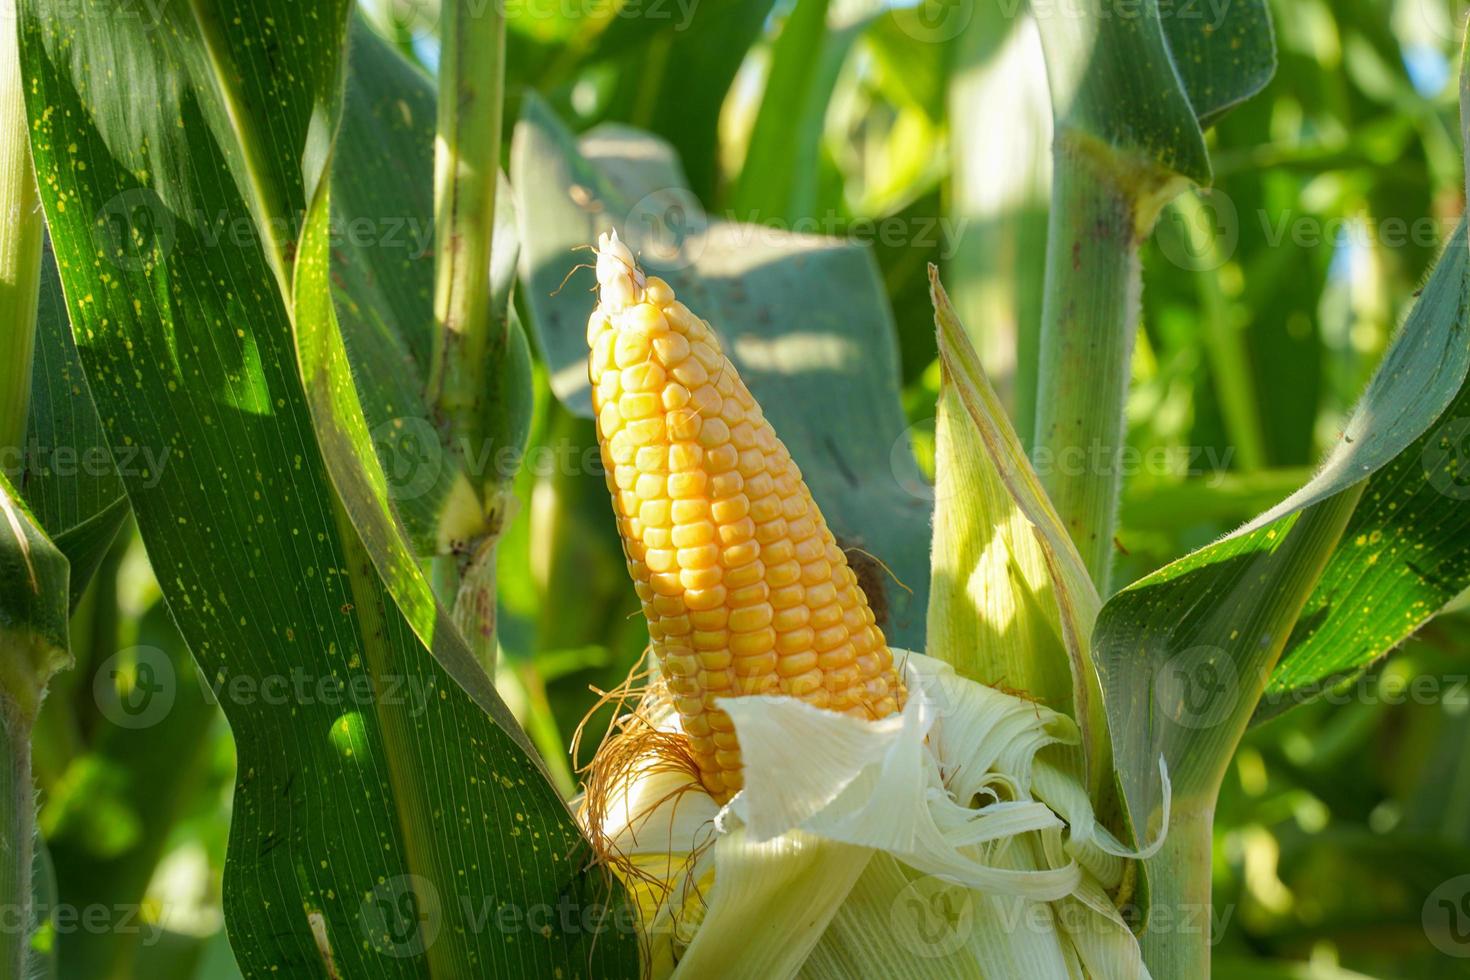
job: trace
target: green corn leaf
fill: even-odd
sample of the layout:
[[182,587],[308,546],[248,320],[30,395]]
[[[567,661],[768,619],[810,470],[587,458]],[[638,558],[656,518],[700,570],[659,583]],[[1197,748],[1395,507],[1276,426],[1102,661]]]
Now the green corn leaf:
[[[340,102],[346,4],[198,2],[167,7],[157,25],[105,3],[23,5],[20,25],[33,139],[78,350],[110,442],[170,448],[170,462],[155,485],[121,474],[166,599],[209,684],[218,685],[240,759],[225,886],[226,916],[245,975],[424,977],[636,971],[636,943],[601,918],[618,900],[590,865],[587,846],[485,678],[433,600],[393,513],[336,328],[331,299],[327,175]],[[168,236],[131,238],[99,254],[93,217],[122,194],[139,195]],[[576,908],[574,928],[538,921],[543,910]],[[262,231],[211,238],[218,217]]]
[[889,310],[869,252],[859,246],[709,219],[689,192],[665,143],[622,127],[602,127],[578,141],[540,104],[529,98],[512,149],[512,181],[520,198],[525,292],[556,395],[581,415],[591,415],[586,368],[586,323],[594,305],[585,276],[567,276],[580,254],[572,250],[596,240],[597,234],[615,226],[649,271],[668,280],[684,302],[719,329],[731,358],[793,455],[834,533],[845,546],[862,548],[885,563],[902,586],[890,586],[886,637],[897,646],[921,649],[928,590],[929,491],[914,463],[898,401],[898,368]]
[[[167,452],[135,445],[110,446],[96,412],[72,336],[53,254],[48,250],[43,259],[31,387],[29,425],[17,482],[28,505],[70,565],[70,604],[74,608],[129,515],[129,505],[115,466],[121,465],[145,482],[156,481],[169,463]],[[121,216],[111,212],[100,216],[108,235],[117,226],[110,223]]]
[[835,70],[823,72],[823,58],[813,58],[811,53],[829,47],[826,40],[829,0],[799,0],[783,24],[771,51],[770,67],[760,105],[737,182],[729,200],[738,219],[754,222],[790,221],[802,212],[793,208],[796,181],[814,171],[815,147],[820,137]]
[[1101,601],[1077,551],[1045,493],[932,265],[931,290],[943,369],[936,434],[936,493],[928,631],[929,654],[954,665],[961,674],[989,685],[1019,689],[1079,722],[1095,799],[1109,774],[1107,728],[1091,656],[1091,632]]
[[[1108,600],[1099,616],[1093,640],[1121,785],[1135,827],[1147,827],[1163,803],[1157,768],[1162,755],[1174,782],[1176,813],[1211,807],[1226,767],[1263,694],[1265,711],[1292,703],[1287,692],[1320,692],[1322,682],[1380,657],[1470,583],[1470,566],[1463,556],[1470,534],[1460,497],[1470,466],[1444,429],[1458,417],[1470,354],[1467,336],[1467,238],[1462,223],[1329,458],[1308,485],[1237,532],[1140,580]],[[1170,875],[1173,843],[1167,843],[1156,874]]]
[[1273,77],[1276,66],[1276,45],[1267,0],[1231,0],[1223,4],[1200,3],[1193,0],[1159,0],[1158,9],[1172,60],[1202,128],[1211,127],[1231,109],[1260,92]]
[[332,235],[332,287],[349,358],[373,442],[388,478],[388,493],[418,555],[440,554],[486,530],[485,493],[514,474],[530,425],[531,378],[525,337],[510,308],[518,248],[513,197],[504,180],[499,194],[491,272],[493,335],[507,338],[512,353],[502,378],[486,379],[489,398],[481,411],[482,433],[463,435],[446,447],[424,397],[432,351],[434,253],[433,188],[436,95],[432,82],[361,24],[354,31],[343,119],[333,170]]

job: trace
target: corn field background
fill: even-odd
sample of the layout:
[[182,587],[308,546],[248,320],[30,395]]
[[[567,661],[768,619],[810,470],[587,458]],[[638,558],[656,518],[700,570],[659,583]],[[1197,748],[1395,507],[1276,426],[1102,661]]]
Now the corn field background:
[[[552,880],[545,854],[592,864],[564,807],[614,710],[597,697],[622,685],[650,642],[609,499],[586,371],[594,241],[609,225],[719,333],[824,511],[893,648],[925,649],[934,514],[954,486],[935,482],[942,362],[930,265],[1047,491],[1079,478],[1119,480],[1116,529],[1077,544],[1103,598],[1098,650],[1148,650],[1204,688],[1169,734],[1130,753],[1115,730],[1152,712],[1120,660],[1098,662],[1126,809],[1148,796],[1159,752],[1206,755],[1234,717],[1245,734],[1225,747],[1209,852],[1212,904],[1150,910],[1156,932],[1206,937],[1216,978],[1470,977],[1470,447],[1470,284],[1460,77],[1465,8],[1458,0],[893,0],[485,0],[482,8],[424,0],[17,0],[4,6],[9,58],[3,171],[33,155],[39,193],[0,203],[48,222],[31,340],[24,277],[0,283],[0,367],[22,399],[0,407],[7,518],[26,560],[4,554],[4,628],[35,627],[27,664],[45,688],[30,738],[38,843],[32,909],[0,904],[0,933],[25,936],[36,977],[213,980],[260,976],[550,976],[572,961],[594,976],[624,975],[639,953],[631,930],[598,933],[581,916],[604,900],[597,875]],[[1054,206],[1054,131],[1041,33],[1076,7],[1126,32],[1139,16],[1184,22],[1207,38],[1259,14],[1275,56],[1190,91],[1241,90],[1200,115],[1199,162],[1126,134],[1187,179],[1139,244],[1139,331],[1125,365],[1122,444],[1057,452],[1049,436],[1081,402],[1059,380],[1106,375],[1103,360],[1067,375],[1043,329]],[[1265,513],[1336,534],[1277,638],[1289,651],[1268,680],[1213,656],[1292,586],[1261,564],[1185,592],[1165,569]],[[1148,65],[1074,65],[1087,121],[1153,104],[1125,83]],[[434,191],[447,131],[459,138],[446,166],[492,173],[493,229]],[[431,326],[445,311],[494,324],[479,373],[464,374]],[[891,908],[922,961],[970,922],[917,901]],[[415,867],[470,869],[464,893],[427,902],[413,874],[372,876],[380,851]],[[503,93],[464,87],[455,105],[436,104],[436,79],[489,60],[503,66]],[[1346,474],[1301,512],[1271,510],[1309,482],[1336,447]],[[1250,557],[1228,550],[1291,524],[1258,523],[1200,558],[1206,576]],[[450,263],[435,218],[494,248]],[[983,683],[1058,706],[1028,678],[983,670]],[[505,879],[568,902],[523,906],[494,899]],[[1092,268],[1101,219],[1061,267]],[[232,932],[227,940],[226,862],[240,868]],[[1443,393],[1432,428],[1401,421]],[[383,754],[428,777],[407,788]]]

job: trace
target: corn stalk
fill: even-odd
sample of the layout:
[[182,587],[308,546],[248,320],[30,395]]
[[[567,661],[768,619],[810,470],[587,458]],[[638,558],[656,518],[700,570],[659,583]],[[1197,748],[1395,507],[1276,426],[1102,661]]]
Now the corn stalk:
[[[17,977],[27,975],[36,807],[31,774],[31,734],[48,679],[65,657],[66,563],[34,525],[10,486],[9,474],[0,474],[0,541],[4,541],[5,595],[0,607],[0,719],[0,907],[7,915],[0,933],[0,974]],[[43,232],[25,118],[13,0],[0,2],[0,26],[11,28],[0,34],[0,219],[0,321],[6,325],[0,332],[0,448],[10,453],[23,447],[27,424]],[[46,612],[44,619],[29,613]]]
[[[487,386],[494,387],[509,348],[509,326],[493,311],[490,273],[502,121],[505,62],[505,17],[500,5],[457,0],[444,4],[442,61],[440,65],[435,185],[436,272],[434,346],[426,398],[451,457],[465,461],[467,447],[496,446],[495,415],[485,413]],[[437,559],[436,580],[446,601],[453,595],[453,617],[485,669],[493,676],[497,649],[495,583],[496,547],[511,494],[496,472],[487,473],[481,489],[484,520],[477,537],[453,544],[454,555]]]

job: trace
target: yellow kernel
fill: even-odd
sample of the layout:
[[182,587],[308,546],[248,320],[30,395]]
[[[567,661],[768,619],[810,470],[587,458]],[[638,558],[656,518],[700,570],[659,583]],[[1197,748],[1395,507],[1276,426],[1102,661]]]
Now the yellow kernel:
[[725,633],[719,633],[720,642],[718,646],[709,650],[701,651],[699,655],[699,660],[703,669],[712,671],[719,670],[725,670],[731,667],[733,661],[733,657],[724,641]]
[[724,443],[715,446],[706,453],[706,468],[712,473],[723,473],[734,469],[738,462],[738,452],[731,444]]
[[662,472],[664,468],[665,454],[661,446],[643,446],[637,448],[634,460],[634,464],[640,472],[645,473]]
[[[804,674],[817,668],[818,654],[810,651],[780,657],[777,664],[777,673],[786,678],[793,678],[799,675]],[[778,650],[780,644],[778,639]]]
[[724,499],[741,494],[744,489],[744,478],[737,472],[731,471],[715,475],[709,485],[710,496],[717,499]]
[[739,453],[738,467],[740,472],[746,476],[753,476],[765,469],[765,456],[757,449],[748,449]]
[[608,455],[617,464],[624,464],[632,462],[639,445],[628,430],[624,429],[606,439]]
[[757,540],[767,544],[775,542],[785,537],[788,529],[784,519],[778,517],[763,523],[757,523],[755,527],[755,536]]
[[795,548],[795,555],[798,561],[805,562],[811,561],[826,552],[820,540],[814,536],[810,536],[803,538],[798,534],[796,528],[791,528],[791,537],[798,542]]
[[773,606],[778,609],[800,609],[803,615],[802,622],[806,622],[811,614],[810,608],[805,605],[805,588],[798,583],[778,588],[773,588],[771,599]]
[[826,606],[836,601],[836,589],[831,582],[823,582],[815,585],[809,586],[807,596],[807,603],[815,609]]
[[672,439],[678,441],[691,441],[700,438],[703,422],[698,413],[686,408],[670,412],[667,417],[669,434]]
[[686,499],[700,497],[705,493],[709,480],[707,474],[699,470],[671,474],[667,479],[668,495],[677,499]]
[[647,360],[650,354],[649,338],[641,333],[622,331],[617,334],[614,349],[614,362],[618,368],[625,368]]
[[706,610],[723,605],[726,599],[726,589],[722,585],[704,589],[696,589],[688,590],[685,596],[685,602],[690,610]]
[[744,633],[770,626],[772,621],[772,609],[768,603],[761,602],[755,605],[739,608],[732,610],[729,620],[729,629],[737,633]]
[[800,565],[793,560],[779,564],[769,563],[765,580],[774,590],[797,583],[800,577]]
[[812,645],[816,650],[824,652],[832,650],[845,643],[848,637],[847,631],[839,625],[815,632]]
[[[736,672],[740,673],[740,658],[757,657],[763,654],[769,654],[774,662],[775,632],[768,627],[752,632],[731,634],[728,647],[737,659]],[[771,668],[775,667],[773,662]]]
[[666,381],[666,373],[658,363],[651,361],[624,369],[619,376],[609,371],[604,378],[618,378],[622,390],[629,392],[658,393]]
[[650,582],[659,597],[670,598],[677,597],[683,592],[683,588],[676,573],[668,572],[661,572],[647,576]]
[[744,520],[749,513],[750,507],[749,498],[743,494],[715,501],[711,505],[711,511],[716,521],[722,525],[732,525]]
[[[745,542],[754,538],[755,524],[747,517],[731,523],[721,525],[718,532],[721,543],[728,546]],[[716,505],[721,502],[717,500]]]
[[645,500],[641,502],[638,511],[640,521],[647,527],[667,527],[671,524],[670,509],[670,501],[663,499],[657,500]]
[[708,520],[676,527],[673,532],[673,541],[679,548],[687,548],[710,544],[716,540],[716,529],[714,524]]
[[699,567],[688,567],[681,569],[679,576],[681,584],[686,590],[708,590],[720,585],[723,575],[723,570],[717,565]]
[[741,565],[729,567],[725,575],[725,584],[731,588],[742,588],[764,580],[765,564],[758,559]]
[[787,632],[805,626],[810,620],[811,609],[804,605],[781,606],[777,601],[777,596],[773,593],[770,600],[773,608],[779,610],[773,618],[772,624],[778,631]]
[[667,383],[662,392],[662,397],[665,410],[671,412],[686,407],[691,397],[689,390],[682,385],[675,383]]
[[707,500],[700,498],[673,500],[671,507],[671,514],[673,522],[677,525],[685,525],[708,519],[710,515],[710,506]]
[[626,393],[618,400],[618,410],[624,419],[629,420],[648,419],[660,413],[662,405],[660,396],[654,392]]
[[659,548],[648,549],[644,560],[651,571],[655,573],[671,572],[677,569],[676,553],[673,549]]
[[697,651],[706,652],[726,650],[728,634],[723,629],[713,631],[695,631],[692,635],[691,643]]
[[663,441],[665,428],[663,416],[656,417],[627,422],[624,430],[635,444],[645,445]]
[[706,630],[723,629],[727,624],[729,610],[722,606],[717,608],[696,611],[689,614],[691,624],[698,629]]
[[753,583],[743,588],[739,588],[729,593],[729,604],[733,607],[741,607],[766,602],[769,595],[769,586],[762,580]]
[[791,696],[805,699],[809,699],[813,694],[822,693],[823,675],[821,671],[816,668],[791,679],[786,685],[786,691]]
[[595,308],[588,320],[587,331],[587,341],[589,348],[594,346],[600,334],[610,326],[610,321],[606,313],[599,308]]
[[816,628],[821,629],[833,626],[841,622],[842,614],[840,607],[835,603],[823,605],[818,605],[808,602],[808,606],[813,610],[811,616],[811,624]]
[[620,316],[620,326],[624,332],[636,333],[648,337],[665,333],[670,328],[659,306],[644,301],[623,311]]
[[699,436],[701,445],[708,449],[724,445],[730,442],[731,432],[724,422],[718,419],[706,419],[702,427]]
[[751,509],[751,518],[759,525],[764,524],[780,517],[781,513],[781,500],[773,494],[768,494],[757,497],[753,487],[749,492],[752,498]]
[[634,488],[636,494],[642,499],[655,499],[663,496],[666,484],[667,478],[661,474],[647,473],[640,473]]
[[651,276],[646,280],[643,292],[645,301],[660,307],[666,306],[674,300],[674,295],[673,291],[667,282],[659,277]]
[[672,546],[672,534],[669,528],[644,528],[641,541],[649,548],[668,548]]
[[741,567],[755,560],[760,554],[760,543],[751,540],[726,547],[721,554],[721,561],[726,567],[733,568]]
[[830,581],[833,576],[832,565],[824,557],[803,564],[801,574],[801,581],[808,585],[815,585]]
[[686,569],[697,569],[712,568],[719,564],[719,548],[712,543],[697,546],[678,549],[677,554],[680,567]]
[[[793,630],[782,632],[778,635],[777,650],[784,655],[789,654],[798,654],[812,649],[816,639],[814,631],[809,627],[804,626]],[[814,664],[816,655],[812,653]]]
[[679,333],[670,333],[658,337],[653,342],[653,348],[656,355],[663,365],[670,368],[686,360],[690,352],[690,346],[688,340]]
[[708,419],[721,416],[722,398],[713,386],[706,384],[695,389],[692,394],[692,406]]
[[698,360],[691,358],[686,358],[676,363],[668,362],[670,372],[677,381],[693,390],[705,385],[709,380],[707,372],[704,367]]
[[682,442],[672,444],[668,451],[668,461],[670,470],[677,472],[682,471],[693,470],[699,467],[703,459],[704,453],[702,448],[697,445]]
[[622,427],[623,421],[617,402],[609,402],[603,405],[598,415],[598,424],[599,430],[604,440],[612,439]]

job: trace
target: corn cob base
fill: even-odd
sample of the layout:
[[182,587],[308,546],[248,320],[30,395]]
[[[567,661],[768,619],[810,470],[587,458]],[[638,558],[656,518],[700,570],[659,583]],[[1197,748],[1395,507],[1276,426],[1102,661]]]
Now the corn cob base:
[[774,694],[793,696],[815,706],[863,718],[881,718],[898,710],[904,694],[888,647],[851,568],[802,480],[800,472],[723,351],[711,327],[678,302],[668,284],[639,270],[630,251],[614,234],[601,237],[597,252],[599,303],[588,324],[589,372],[602,455],[628,565],[647,617],[652,648],[707,791],[721,803],[742,788],[740,752],[731,720],[715,704],[719,698]]

